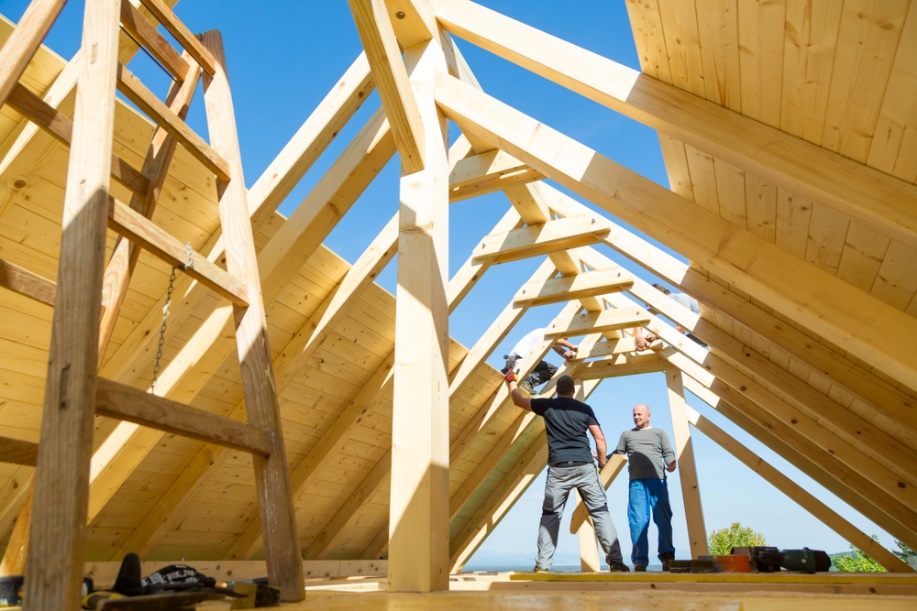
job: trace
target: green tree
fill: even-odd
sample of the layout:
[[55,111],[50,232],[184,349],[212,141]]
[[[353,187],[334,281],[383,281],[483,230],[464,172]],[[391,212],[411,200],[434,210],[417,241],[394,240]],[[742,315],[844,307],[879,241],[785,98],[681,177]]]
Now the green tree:
[[[885,572],[887,570],[857,547],[850,545],[851,552],[833,555],[831,558],[833,566],[837,571],[844,572],[855,572],[859,573],[872,572]],[[879,541],[878,535],[871,535],[874,540]]]
[[708,547],[711,555],[726,555],[730,554],[733,547],[742,546],[765,546],[766,542],[763,534],[755,532],[750,528],[742,526],[739,522],[734,522],[727,528],[711,532],[708,538]]
[[909,546],[905,543],[899,540],[894,541],[899,549],[899,551],[893,551],[893,553],[905,562],[908,562],[909,558],[917,556],[917,552],[916,552]]

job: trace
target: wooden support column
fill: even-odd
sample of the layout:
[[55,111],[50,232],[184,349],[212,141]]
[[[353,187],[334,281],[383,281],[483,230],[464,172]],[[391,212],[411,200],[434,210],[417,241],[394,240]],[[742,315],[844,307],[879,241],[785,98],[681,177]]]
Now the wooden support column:
[[[579,545],[581,570],[585,572],[597,572],[601,570],[599,554],[599,547],[594,528],[591,522],[587,519],[577,531]],[[580,496],[578,490],[574,490],[574,501],[577,506],[581,505],[582,501]]]
[[[580,553],[581,569],[584,571],[590,571],[597,572],[601,570],[601,566],[599,556],[599,544],[597,540],[594,528],[591,521],[587,521],[578,531],[578,537]],[[576,393],[576,399],[585,402],[586,400],[586,391],[584,384],[580,384]],[[574,490],[574,496],[575,506],[583,505],[580,495],[578,490]],[[601,381],[588,381],[591,389],[596,388]]]
[[271,585],[280,589],[282,601],[298,601],[304,598],[304,581],[295,518],[289,472],[281,427],[279,404],[275,385],[256,253],[248,211],[241,159],[221,35],[213,30],[202,35],[203,45],[214,55],[215,69],[213,77],[205,76],[205,98],[209,130],[214,151],[228,162],[232,178],[229,182],[217,181],[220,215],[226,241],[227,270],[245,284],[250,298],[248,307],[233,306],[238,354],[241,367],[249,425],[269,429],[270,456],[253,455],[255,477],[264,537],[266,562]]
[[120,0],[99,0],[86,3],[82,47],[93,51],[93,61],[82,63],[76,100],[73,135],[64,205],[58,276],[34,496],[34,508],[26,573],[25,609],[76,609],[79,599],[85,538],[98,350],[98,322],[100,314],[114,119]]
[[677,462],[686,514],[690,546],[692,558],[708,554],[708,549],[695,462],[682,380],[681,370],[670,366],[666,371],[666,379],[672,420]]
[[449,498],[448,313],[447,287],[448,275],[448,165],[445,121],[436,108],[433,98],[433,76],[438,64],[444,66],[441,47],[431,42],[412,47],[405,52],[406,61],[416,63],[411,79],[425,133],[423,144],[425,168],[417,173],[405,168],[401,182],[400,226],[396,299],[396,332],[394,378],[389,563],[389,590],[395,592],[423,592],[447,590],[449,571]]

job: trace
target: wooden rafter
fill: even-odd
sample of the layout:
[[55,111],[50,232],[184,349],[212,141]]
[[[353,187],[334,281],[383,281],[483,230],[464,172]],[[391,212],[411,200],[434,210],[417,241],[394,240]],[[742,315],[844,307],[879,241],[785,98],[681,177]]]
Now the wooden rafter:
[[405,67],[391,21],[386,13],[384,0],[349,0],[349,4],[379,92],[383,107],[390,122],[405,173],[413,173],[424,169],[424,151],[425,129],[408,78],[408,73]]
[[[894,343],[876,345],[872,338],[917,335],[917,320],[734,225],[707,210],[621,166],[565,136],[441,72],[437,81],[436,96],[441,109],[466,131],[477,133],[590,201],[697,262],[702,262],[705,269],[787,315],[794,316],[804,325],[873,366],[881,367],[911,388],[917,388],[917,360],[907,347]],[[779,287],[772,286],[775,278],[783,278]],[[781,273],[788,268],[795,271],[789,277]]]
[[909,204],[917,198],[917,187],[828,150],[729,110],[593,53],[469,1],[431,0],[438,22],[447,30],[481,47],[629,117],[786,188],[829,205],[867,224],[884,234],[912,244],[917,237],[917,214]]

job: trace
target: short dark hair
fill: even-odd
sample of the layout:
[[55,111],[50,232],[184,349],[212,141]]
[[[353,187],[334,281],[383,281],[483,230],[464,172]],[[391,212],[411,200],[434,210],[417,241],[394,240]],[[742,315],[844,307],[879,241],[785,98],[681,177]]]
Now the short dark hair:
[[573,378],[567,375],[562,375],[558,380],[556,386],[557,393],[561,395],[572,395],[575,391],[575,384]]
[[671,294],[670,293],[669,289],[668,289],[659,283],[654,283],[652,286],[667,295]]

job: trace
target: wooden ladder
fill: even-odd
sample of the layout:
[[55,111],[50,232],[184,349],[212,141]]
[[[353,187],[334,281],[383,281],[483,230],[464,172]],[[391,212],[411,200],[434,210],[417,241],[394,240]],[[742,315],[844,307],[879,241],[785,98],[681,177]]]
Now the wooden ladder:
[[[260,284],[221,37],[215,30],[195,38],[162,0],[140,1],[185,50],[180,54],[128,0],[86,0],[76,106],[73,123],[17,82],[67,0],[34,0],[6,45],[0,51],[0,103],[7,103],[70,147],[57,284],[0,260],[0,284],[54,306],[49,362],[33,496],[24,600],[27,609],[77,609],[83,569],[94,414],[99,414],[246,451],[253,456],[268,575],[284,601],[296,601],[304,598],[304,580]],[[141,248],[179,268],[232,303],[248,424],[171,401],[97,375],[99,362],[107,346]],[[150,221],[176,144],[180,143],[215,176],[227,270],[222,269]],[[138,171],[113,154],[115,87],[158,124],[142,169]],[[173,76],[173,86],[163,103],[117,60],[120,26]],[[189,128],[183,118],[202,74],[211,145]],[[0,439],[0,458],[27,464],[36,462],[34,444]],[[133,192],[129,205],[113,199],[109,189],[111,176]],[[106,226],[120,235],[106,269],[105,256]]]

